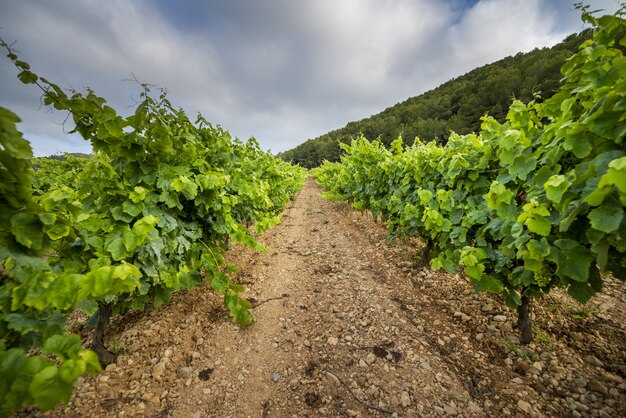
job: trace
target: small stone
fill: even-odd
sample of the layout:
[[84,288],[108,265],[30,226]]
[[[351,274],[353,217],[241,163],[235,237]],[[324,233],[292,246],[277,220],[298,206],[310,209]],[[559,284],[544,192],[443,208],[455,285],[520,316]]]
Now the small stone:
[[587,386],[588,382],[586,379],[582,378],[575,378],[577,379],[573,379],[573,381],[574,385],[580,388],[584,388]]
[[375,363],[376,359],[376,355],[372,353],[369,353],[366,358],[365,361],[370,365],[374,363]]
[[507,321],[507,317],[503,315],[496,315],[492,318],[496,321],[503,322]]
[[407,407],[411,405],[411,400],[409,395],[407,392],[403,391],[401,395],[401,399],[400,401],[402,406],[406,408]]
[[274,382],[278,382],[280,380],[281,376],[282,375],[278,372],[274,372],[272,375],[272,379]]
[[159,362],[153,367],[152,372],[152,377],[156,380],[160,382],[162,378],[165,371],[166,367],[165,363],[161,362]]
[[475,339],[478,341],[480,341],[484,338],[484,334],[482,333],[478,333],[475,335]]
[[474,414],[479,414],[483,411],[482,410],[475,402],[471,401],[470,400],[467,406],[468,411]]
[[588,382],[587,386],[586,386],[588,390],[596,392],[601,393],[605,396],[608,392],[608,390],[604,384],[598,380],[595,379]]
[[519,399],[517,403],[517,407],[521,410],[526,413],[530,413],[532,410],[532,409],[531,405],[527,402],[523,400]]
[[205,341],[203,338],[199,338],[196,343],[199,346],[203,345]]
[[309,340],[304,340],[303,345],[306,347],[311,347],[311,344]]
[[429,363],[428,363],[424,361],[420,363],[420,367],[421,367],[426,370],[432,372],[433,370]]
[[178,378],[185,379],[190,378],[193,372],[193,368],[191,367],[182,367],[177,370],[176,374]]
[[350,417],[358,417],[360,414],[356,411],[348,409],[347,411],[346,409],[346,414]]
[[360,359],[358,365],[359,363],[359,366],[363,368],[367,368],[368,366],[368,364],[362,359]]
[[504,361],[505,364],[509,366],[512,366],[513,364],[513,360],[511,358],[507,357]]
[[192,353],[192,357],[193,359],[197,359],[201,357],[201,354],[199,352],[195,351],[193,352]]
[[458,413],[457,408],[454,406],[449,404],[444,406],[444,412],[449,415],[452,416],[456,416]]
[[485,312],[489,312],[493,310],[493,305],[489,303],[486,303],[481,307],[481,311]]
[[597,367],[601,367],[604,365],[603,364],[598,358],[593,355],[588,355],[584,357],[584,359],[585,361],[590,364]]
[[200,411],[198,411],[194,413],[191,417],[192,418],[201,418],[202,414]]
[[338,342],[338,338],[334,337],[329,337],[327,341],[328,346],[329,345],[336,346]]

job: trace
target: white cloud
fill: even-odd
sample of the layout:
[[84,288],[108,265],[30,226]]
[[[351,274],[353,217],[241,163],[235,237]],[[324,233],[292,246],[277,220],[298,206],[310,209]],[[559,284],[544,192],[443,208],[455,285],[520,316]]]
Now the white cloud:
[[563,39],[563,34],[551,32],[555,25],[555,17],[541,9],[539,0],[483,0],[470,10],[460,23],[450,28],[448,40],[453,55],[451,59],[457,62],[461,62],[472,68],[502,57],[520,52],[526,52],[534,48],[552,45]]
[[[199,110],[206,118],[241,137],[256,136],[264,148],[282,151],[353,120],[367,116],[479,66],[511,54],[553,44],[581,26],[572,16],[572,6],[561,0],[482,0],[463,14],[464,0],[311,0],[307,1],[275,0],[254,3],[245,0],[180,2],[138,0],[131,2],[119,0],[100,2],[93,0],[44,2],[25,0],[1,4],[0,35],[7,40],[17,39],[23,57],[40,73],[64,87],[91,86],[122,113],[129,113],[139,90],[134,84],[120,81],[134,74],[142,81],[167,87],[173,103],[186,109],[190,115]],[[7,59],[0,62],[0,104],[18,112],[38,154],[48,152],[53,136],[62,139],[51,148],[70,151],[76,146],[64,140],[58,124],[65,116],[38,110],[37,90],[19,84]],[[604,2],[615,9],[613,0],[594,0],[593,8]]]

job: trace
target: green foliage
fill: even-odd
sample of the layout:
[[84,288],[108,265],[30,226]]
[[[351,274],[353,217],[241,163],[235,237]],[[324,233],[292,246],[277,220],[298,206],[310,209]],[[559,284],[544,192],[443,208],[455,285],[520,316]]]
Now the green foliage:
[[[487,114],[504,123],[512,97],[524,102],[532,100],[538,92],[544,98],[550,98],[558,88],[561,77],[560,68],[568,57],[575,53],[579,45],[590,37],[590,32],[586,31],[577,35],[573,35],[551,48],[536,49],[528,53],[521,53],[475,69],[466,74],[451,80],[430,91],[408,99],[370,117],[349,123],[343,128],[332,131],[304,143],[279,155],[282,159],[310,168],[319,166],[325,159],[332,162],[340,160],[341,151],[340,144],[347,143],[361,134],[368,138],[378,138],[386,147],[401,135],[410,145],[415,138],[444,144],[452,131],[462,134],[480,131],[480,117]],[[531,162],[519,159],[517,163],[521,170],[528,170]]]
[[[46,410],[68,400],[77,377],[100,369],[94,352],[81,349],[78,337],[64,334],[65,317],[76,308],[94,314],[99,305],[111,305],[115,314],[164,305],[179,289],[192,289],[207,277],[213,290],[224,293],[224,302],[234,321],[245,327],[253,322],[250,303],[238,295],[246,289],[229,281],[223,255],[229,242],[238,242],[261,249],[250,228],[260,232],[279,222],[283,207],[303,185],[307,171],[291,165],[261,150],[254,139],[243,143],[199,117],[192,123],[183,110],[174,108],[163,93],[154,98],[146,85],[135,113],[124,118],[92,91],[68,93],[37,75],[5,45],[9,57],[20,70],[19,80],[43,89],[43,103],[70,114],[76,132],[91,143],[95,153],[87,158],[67,156],[63,159],[33,159],[30,146],[15,126],[19,119],[7,109],[0,108],[0,363],[0,416],[32,404]],[[54,359],[35,354],[40,351],[52,355]]]
[[370,142],[361,136],[342,148],[346,151],[340,162],[327,162],[312,171],[318,182],[333,195],[352,201],[357,208],[369,210],[383,218],[393,234],[418,235],[432,243],[430,265],[453,272],[464,271],[477,291],[501,293],[509,307],[520,306],[522,296],[531,299],[556,287],[564,287],[573,298],[584,304],[602,288],[602,277],[610,274],[621,280],[626,280],[626,183],[626,150],[624,143],[626,128],[626,60],[623,53],[626,27],[622,9],[615,15],[596,18],[585,11],[582,19],[596,27],[591,37],[562,67],[563,83],[555,95],[541,103],[513,101],[503,124],[489,116],[483,117],[480,133],[460,136],[453,132],[445,145],[416,141],[414,145],[404,148],[400,140],[394,141],[388,151],[379,140]]

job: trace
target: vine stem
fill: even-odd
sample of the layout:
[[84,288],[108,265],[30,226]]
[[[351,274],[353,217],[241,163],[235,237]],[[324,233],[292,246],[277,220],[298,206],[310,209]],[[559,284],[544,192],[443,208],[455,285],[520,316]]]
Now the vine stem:
[[360,403],[367,408],[371,409],[388,414],[393,415],[402,416],[395,411],[382,407],[370,404],[366,402],[359,398],[345,382],[345,381],[329,370],[325,369],[324,371],[331,376],[343,386],[347,389],[350,394]]

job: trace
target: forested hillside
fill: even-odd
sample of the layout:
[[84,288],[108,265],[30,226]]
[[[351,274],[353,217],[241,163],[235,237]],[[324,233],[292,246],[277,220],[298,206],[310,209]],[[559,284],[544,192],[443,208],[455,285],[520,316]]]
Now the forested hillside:
[[412,97],[368,118],[348,123],[344,128],[338,129],[306,142],[279,155],[284,159],[308,168],[318,166],[323,160],[338,161],[340,153],[339,142],[348,143],[352,137],[361,133],[367,138],[373,139],[378,138],[387,146],[400,135],[409,146],[417,136],[425,142],[435,139],[445,143],[451,130],[464,135],[479,130],[481,116],[488,114],[502,123],[513,98],[526,102],[532,99],[534,94],[540,94],[543,99],[550,97],[557,90],[561,76],[560,68],[567,58],[573,55],[582,41],[589,38],[590,33],[586,31],[568,37],[562,42],[551,48],[536,49],[528,53],[521,53],[475,69],[466,74],[451,80],[432,90],[418,96]]

